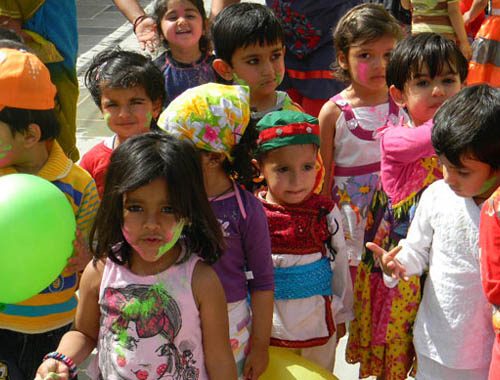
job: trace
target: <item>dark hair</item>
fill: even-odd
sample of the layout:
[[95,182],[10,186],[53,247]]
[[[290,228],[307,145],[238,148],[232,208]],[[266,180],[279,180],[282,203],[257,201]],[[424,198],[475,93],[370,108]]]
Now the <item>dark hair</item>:
[[239,142],[232,148],[231,155],[233,159],[232,162],[227,159],[223,162],[223,168],[227,174],[236,180],[239,184],[243,185],[246,189],[250,190],[253,183],[253,179],[258,176],[258,170],[252,165],[251,161],[253,158],[253,154],[257,147],[258,132],[256,128],[256,123],[254,120],[250,119],[249,123]]
[[[158,32],[162,35],[161,22],[165,14],[168,10],[168,4],[170,0],[156,0],[153,11],[153,16],[156,22]],[[190,2],[196,7],[200,14],[203,22],[203,29],[207,33],[208,25],[208,20],[207,18],[203,0],[187,0]],[[205,33],[201,37],[199,41],[199,50],[203,53],[210,51],[211,47],[209,39]],[[164,46],[168,49],[168,41],[164,38],[162,38]]]
[[[91,234],[90,242],[97,236],[97,246],[91,248],[95,258],[106,257],[121,265],[130,264],[131,248],[124,238],[122,231],[123,221],[123,195],[149,183],[158,178],[165,178],[169,190],[169,196],[177,218],[183,218],[188,221],[183,230],[183,237],[188,249],[188,253],[196,252],[208,263],[215,262],[224,248],[222,232],[220,226],[213,213],[205,191],[199,155],[193,144],[160,132],[149,132],[131,137],[113,151],[106,176],[104,193]],[[120,249],[115,249],[118,244]]]
[[40,141],[51,140],[57,138],[60,132],[60,125],[53,109],[49,110],[34,110],[6,107],[0,111],[0,121],[1,121],[8,125],[13,136],[17,133],[23,133],[28,130],[29,124],[36,124],[40,127],[41,133]]
[[102,51],[94,57],[85,75],[85,84],[91,94],[96,105],[101,109],[102,88],[132,88],[138,86],[143,87],[147,95],[153,103],[158,100],[163,104],[165,96],[164,76],[152,60],[136,52],[122,50],[118,48],[113,48]]
[[452,72],[458,74],[462,82],[466,79],[468,67],[467,61],[455,43],[436,33],[419,33],[408,37],[399,42],[393,51],[388,65],[386,71],[386,78],[388,86],[394,85],[398,90],[403,91],[405,84],[421,72],[424,65],[428,67],[430,77],[433,78],[441,73],[448,67]]
[[454,96],[450,98],[439,108],[434,117],[434,126],[432,130],[432,143],[438,155],[444,155],[454,166],[462,167],[461,159],[465,156],[469,155],[489,165],[494,169],[500,169],[500,89],[491,87],[483,84],[464,88]]
[[267,7],[263,5],[254,3],[237,3],[229,6],[222,10],[216,17],[211,28],[211,34],[214,46],[216,56],[231,65],[233,55],[237,49],[257,44],[261,46],[268,44],[272,44],[279,43],[284,41],[284,31],[281,23],[272,11]]
[[[354,44],[362,44],[373,41],[388,35],[393,37],[397,40],[402,39],[402,31],[398,22],[381,4],[365,3],[354,7],[343,16],[339,21],[333,33],[334,46],[337,52],[342,52],[345,57],[348,57],[349,48]],[[337,56],[337,61],[332,65],[337,79],[347,82],[350,80],[349,71],[341,67],[338,63],[338,53]]]

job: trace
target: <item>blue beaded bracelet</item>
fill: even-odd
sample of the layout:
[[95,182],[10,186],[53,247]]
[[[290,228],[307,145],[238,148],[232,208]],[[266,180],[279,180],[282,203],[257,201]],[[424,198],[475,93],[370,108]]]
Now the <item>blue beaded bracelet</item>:
[[43,360],[52,359],[63,363],[68,367],[69,371],[69,375],[70,379],[71,379],[75,378],[78,372],[78,370],[73,360],[69,357],[63,354],[62,354],[55,351],[47,354],[45,356]]

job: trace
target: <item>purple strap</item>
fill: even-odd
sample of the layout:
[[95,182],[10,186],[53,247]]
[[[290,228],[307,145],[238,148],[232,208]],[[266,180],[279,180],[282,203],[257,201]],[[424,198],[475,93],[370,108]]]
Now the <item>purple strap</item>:
[[[371,141],[375,140],[376,131],[372,131],[364,129],[362,127],[356,119],[353,111],[351,106],[348,101],[344,99],[340,93],[329,99],[333,102],[341,109],[344,115],[348,129],[357,137],[362,140]],[[399,108],[393,100],[389,94],[389,109],[388,116],[386,122],[397,117],[399,113]]]

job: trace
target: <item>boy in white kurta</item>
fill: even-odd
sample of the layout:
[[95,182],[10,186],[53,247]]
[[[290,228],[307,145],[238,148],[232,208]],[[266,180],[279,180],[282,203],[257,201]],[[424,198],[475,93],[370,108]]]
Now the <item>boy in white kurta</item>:
[[387,286],[393,286],[401,279],[407,280],[409,276],[428,272],[420,305],[414,327],[414,342],[418,365],[416,379],[421,380],[487,380],[494,334],[491,324],[491,308],[482,291],[478,244],[480,207],[500,183],[500,170],[497,157],[500,146],[500,130],[498,122],[500,109],[500,92],[486,86],[477,86],[463,89],[443,105],[435,115],[432,133],[432,143],[443,165],[444,180],[435,182],[423,193],[406,238],[399,242],[399,246],[387,253],[373,243],[367,243],[367,247],[373,250],[385,273],[384,280]]

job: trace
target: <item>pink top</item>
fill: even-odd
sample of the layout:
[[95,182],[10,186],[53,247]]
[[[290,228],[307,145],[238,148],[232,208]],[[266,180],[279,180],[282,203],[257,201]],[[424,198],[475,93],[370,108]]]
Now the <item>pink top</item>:
[[172,266],[157,275],[141,276],[134,274],[125,266],[119,265],[107,259],[100,288],[99,298],[101,317],[98,344],[98,362],[100,378],[111,380],[128,378],[147,379],[172,378],[177,379],[208,379],[204,361],[200,316],[192,292],[192,275],[199,257],[193,254],[186,262]]
[[381,140],[381,177],[383,188],[390,199],[394,209],[411,199],[424,188],[438,179],[443,178],[439,167],[437,157],[431,142],[432,119],[420,126],[415,128],[401,122],[396,126],[387,125],[380,130]]

